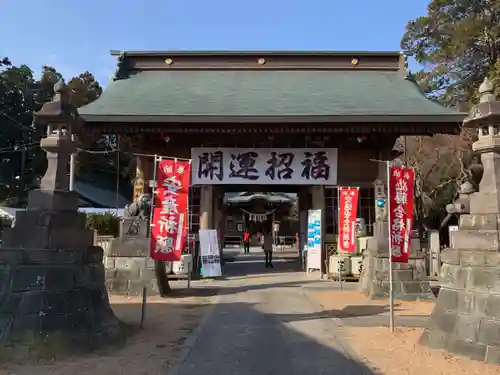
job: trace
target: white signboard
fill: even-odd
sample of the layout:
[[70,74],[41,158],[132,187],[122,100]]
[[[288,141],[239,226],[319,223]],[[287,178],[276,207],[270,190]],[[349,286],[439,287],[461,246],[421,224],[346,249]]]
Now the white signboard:
[[318,209],[319,210],[309,210],[308,214],[307,245],[307,270],[316,269],[321,270],[321,263],[322,255],[321,257],[322,243],[322,211]]
[[244,184],[263,185],[337,185],[337,175],[338,150],[334,148],[302,148],[298,149],[286,148],[282,149],[262,148],[245,149],[231,148],[191,148],[192,166],[192,185]]
[[200,252],[202,269],[202,276],[207,277],[220,277],[222,273],[221,272],[220,256],[218,240],[217,235],[217,231],[213,229],[200,229],[199,232]]

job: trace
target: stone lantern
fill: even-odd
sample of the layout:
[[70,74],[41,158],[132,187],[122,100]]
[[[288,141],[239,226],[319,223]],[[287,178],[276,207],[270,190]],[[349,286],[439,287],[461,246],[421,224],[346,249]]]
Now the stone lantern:
[[[379,206],[375,201],[380,200],[385,202],[387,198],[387,167],[386,163],[379,163],[379,176],[374,182],[375,210],[376,220],[373,224],[373,236],[367,240],[367,247],[363,252],[363,259],[362,270],[359,283],[359,290],[371,299],[384,299],[388,297],[390,292],[389,273],[389,224],[387,212],[387,204]],[[427,277],[425,267],[425,256],[421,251],[419,239],[411,237],[411,252],[408,263],[393,263],[393,294],[395,299],[408,300],[417,300],[434,298]],[[390,153],[388,162],[393,166],[403,166],[402,156],[405,150],[397,143]]]
[[35,121],[48,124],[47,137],[41,141],[41,146],[47,154],[48,166],[39,188],[29,193],[27,210],[16,213],[15,227],[4,230],[3,245],[0,250],[0,359],[9,360],[13,358],[25,360],[43,358],[53,359],[64,355],[86,351],[124,341],[119,322],[110,307],[105,282],[102,248],[93,246],[93,232],[86,228],[86,215],[78,212],[78,197],[76,192],[69,191],[67,169],[71,153],[76,150],[70,135],[80,124],[77,110],[71,102],[70,93],[62,81],[54,87],[55,95],[52,101],[43,105],[40,111],[35,114]]
[[481,95],[479,104],[474,107],[463,123],[464,127],[477,129],[479,139],[473,144],[473,150],[481,155],[484,172],[480,182],[478,191],[469,195],[470,213],[460,215],[459,230],[450,233],[452,248],[445,249],[441,255],[443,263],[440,275],[441,289],[427,328],[420,337],[420,343],[431,347],[443,349],[461,355],[491,363],[500,364],[500,140],[500,102],[495,97],[493,84],[486,78],[479,89]]

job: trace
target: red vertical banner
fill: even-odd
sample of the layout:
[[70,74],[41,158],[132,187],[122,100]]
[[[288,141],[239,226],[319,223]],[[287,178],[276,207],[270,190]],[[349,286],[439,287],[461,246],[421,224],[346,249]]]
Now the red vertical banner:
[[338,247],[339,251],[350,252],[356,252],[357,243],[356,224],[359,193],[359,188],[343,187],[339,187],[339,217],[338,222],[339,232]]
[[407,263],[410,255],[410,249],[412,225],[414,209],[414,185],[415,177],[414,172],[411,168],[399,167],[389,167],[389,188],[388,202],[389,232],[389,245],[392,262]]
[[191,161],[174,159],[160,160],[157,164],[156,192],[153,210],[151,236],[151,258],[155,260],[170,261],[174,261],[181,260],[182,252],[187,245],[188,219],[188,199],[191,169]]

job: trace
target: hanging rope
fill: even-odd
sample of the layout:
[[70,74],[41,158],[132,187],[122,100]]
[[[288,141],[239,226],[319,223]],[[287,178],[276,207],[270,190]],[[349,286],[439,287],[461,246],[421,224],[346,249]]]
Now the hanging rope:
[[241,211],[249,215],[249,219],[250,221],[259,222],[263,222],[267,220],[267,216],[273,213],[276,209],[274,209],[271,211],[264,213],[253,213],[240,208]]

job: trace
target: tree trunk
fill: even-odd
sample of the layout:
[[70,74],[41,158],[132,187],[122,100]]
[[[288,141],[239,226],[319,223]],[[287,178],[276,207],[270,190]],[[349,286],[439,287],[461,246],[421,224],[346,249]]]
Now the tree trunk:
[[166,297],[171,291],[171,286],[170,288],[169,283],[168,276],[166,270],[166,266],[164,261],[158,261],[154,260],[155,268],[155,274],[157,282],[158,288],[162,297]]

